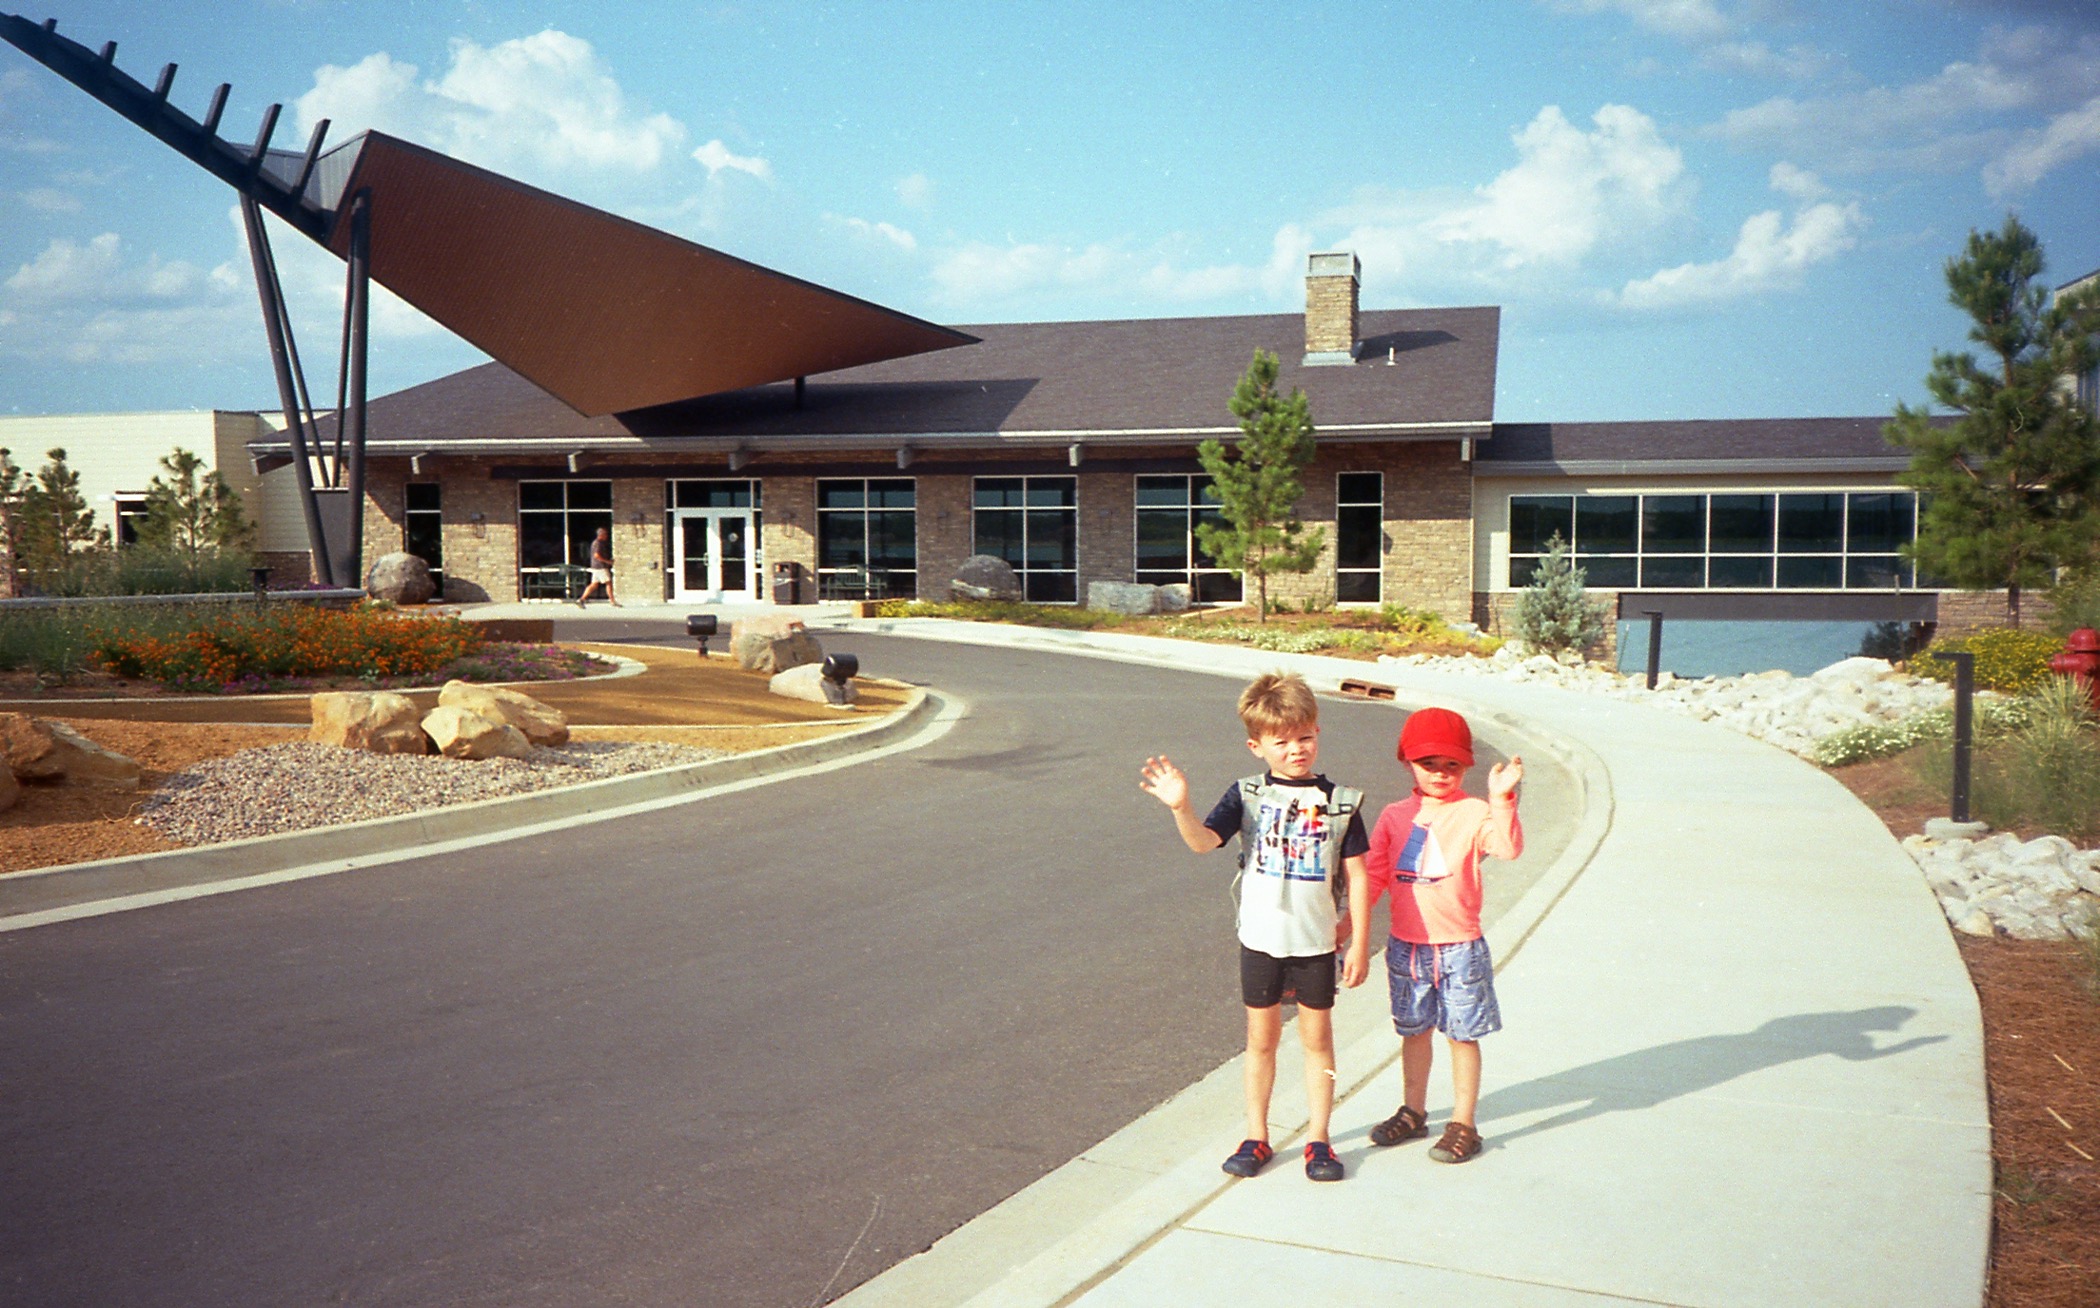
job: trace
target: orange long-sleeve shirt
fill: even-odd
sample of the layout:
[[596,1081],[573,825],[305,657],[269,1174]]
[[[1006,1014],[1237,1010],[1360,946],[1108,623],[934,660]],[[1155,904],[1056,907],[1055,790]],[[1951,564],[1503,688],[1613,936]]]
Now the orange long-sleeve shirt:
[[1389,887],[1392,892],[1392,934],[1413,944],[1447,944],[1481,937],[1482,885],[1480,867],[1483,856],[1509,860],[1522,854],[1523,836],[1514,796],[1495,803],[1464,795],[1450,800],[1434,800],[1418,792],[1383,809],[1372,834],[1368,858],[1373,904]]

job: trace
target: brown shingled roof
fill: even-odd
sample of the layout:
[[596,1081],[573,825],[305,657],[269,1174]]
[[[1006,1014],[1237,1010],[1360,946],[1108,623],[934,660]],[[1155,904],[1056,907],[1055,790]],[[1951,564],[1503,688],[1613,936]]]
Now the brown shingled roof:
[[1303,317],[1299,314],[971,326],[980,343],[810,377],[801,408],[795,407],[792,384],[771,385],[598,418],[584,417],[500,364],[488,364],[375,399],[370,404],[370,442],[379,450],[481,441],[490,451],[693,438],[761,439],[789,447],[799,438],[900,440],[920,436],[932,442],[1189,439],[1237,429],[1226,402],[1257,346],[1281,356],[1281,386],[1306,390],[1317,427],[1329,438],[1484,435],[1493,413],[1499,308],[1364,311],[1362,359],[1354,365],[1303,367]]
[[1896,471],[1908,465],[1908,455],[1887,443],[1881,433],[1889,417],[1848,417],[1565,423],[1497,423],[1490,438],[1478,446],[1477,463],[1481,475],[1530,473],[1689,470],[1693,466],[1826,467],[1834,471]]

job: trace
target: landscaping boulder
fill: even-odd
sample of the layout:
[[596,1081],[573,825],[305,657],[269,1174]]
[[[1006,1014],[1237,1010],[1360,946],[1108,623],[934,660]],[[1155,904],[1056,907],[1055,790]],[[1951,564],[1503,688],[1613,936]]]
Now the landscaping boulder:
[[1176,583],[1158,587],[1158,594],[1160,611],[1170,613],[1187,611],[1194,606],[1193,586],[1186,583]]
[[63,723],[15,713],[0,714],[0,750],[5,756],[5,768],[14,778],[41,781],[64,781],[136,789],[142,773],[137,762],[103,747]]
[[501,721],[517,729],[535,746],[549,747],[565,745],[570,737],[565,715],[558,710],[515,690],[451,680],[442,688],[438,702],[440,706],[461,708],[493,721]]
[[523,759],[530,756],[532,747],[526,737],[514,727],[460,708],[441,705],[422,718],[421,728],[443,756],[465,760],[481,760],[502,757]]
[[995,556],[980,554],[968,557],[959,568],[951,582],[951,594],[956,600],[975,601],[1014,601],[1022,598],[1023,591],[1018,576],[1007,562]]
[[365,590],[371,598],[387,600],[398,605],[420,605],[430,601],[436,590],[427,563],[418,556],[402,552],[396,552],[379,556],[366,575]]
[[4,765],[0,765],[0,811],[5,811],[15,806],[20,799],[21,789],[11,770]]
[[1148,584],[1107,581],[1090,581],[1087,589],[1086,608],[1134,616],[1150,615],[1161,611],[1160,587]]
[[737,620],[731,626],[730,650],[742,668],[771,675],[802,665],[822,662],[824,656],[820,645],[800,621],[777,615],[765,614]]
[[856,704],[859,696],[851,679],[841,684],[823,678],[821,664],[803,664],[776,674],[769,680],[769,690],[782,696],[837,706]]
[[420,711],[408,696],[390,692],[322,692],[310,698],[311,727],[309,741],[382,754],[426,754],[431,745],[420,724]]

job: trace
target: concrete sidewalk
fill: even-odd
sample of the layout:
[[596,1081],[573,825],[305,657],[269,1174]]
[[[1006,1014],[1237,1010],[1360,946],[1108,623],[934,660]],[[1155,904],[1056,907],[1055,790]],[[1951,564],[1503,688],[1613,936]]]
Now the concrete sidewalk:
[[[1338,1186],[1307,1182],[1288,1132],[1304,1113],[1281,1089],[1300,1080],[1289,1038],[1279,1071],[1277,1160],[1261,1178],[1233,1182],[1217,1169],[1239,1137],[1236,1063],[840,1302],[995,1305],[1224,1303],[1240,1308],[1304,1303],[1978,1305],[1984,1290],[1992,1182],[1979,1009],[1960,957],[1921,876],[1877,818],[1834,781],[1791,755],[1725,730],[1633,704],[1501,681],[1141,638],[939,622],[866,620],[839,627],[1079,653],[1239,675],[1287,664],[1329,689],[1345,674],[1397,684],[1401,706],[1443,703],[1478,716],[1477,729],[1543,738],[1588,764],[1587,836],[1523,903],[1490,929],[1507,1029],[1485,1043],[1481,1157],[1456,1168],[1429,1163],[1422,1143],[1375,1150],[1365,1132],[1400,1102],[1396,1039],[1384,1023],[1381,969],[1338,1010],[1343,1088],[1334,1134],[1351,1176]],[[1086,1167],[1142,1170],[1152,1179],[1105,1210],[1087,1209]],[[1441,1054],[1431,1093],[1432,1134],[1448,1110],[1450,1081]]]

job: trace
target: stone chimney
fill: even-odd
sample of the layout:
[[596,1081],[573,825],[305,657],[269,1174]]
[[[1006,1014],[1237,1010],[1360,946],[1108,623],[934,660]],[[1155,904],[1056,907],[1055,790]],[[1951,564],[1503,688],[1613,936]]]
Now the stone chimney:
[[1351,364],[1358,348],[1359,261],[1351,251],[1310,254],[1306,282],[1305,349],[1304,365]]

